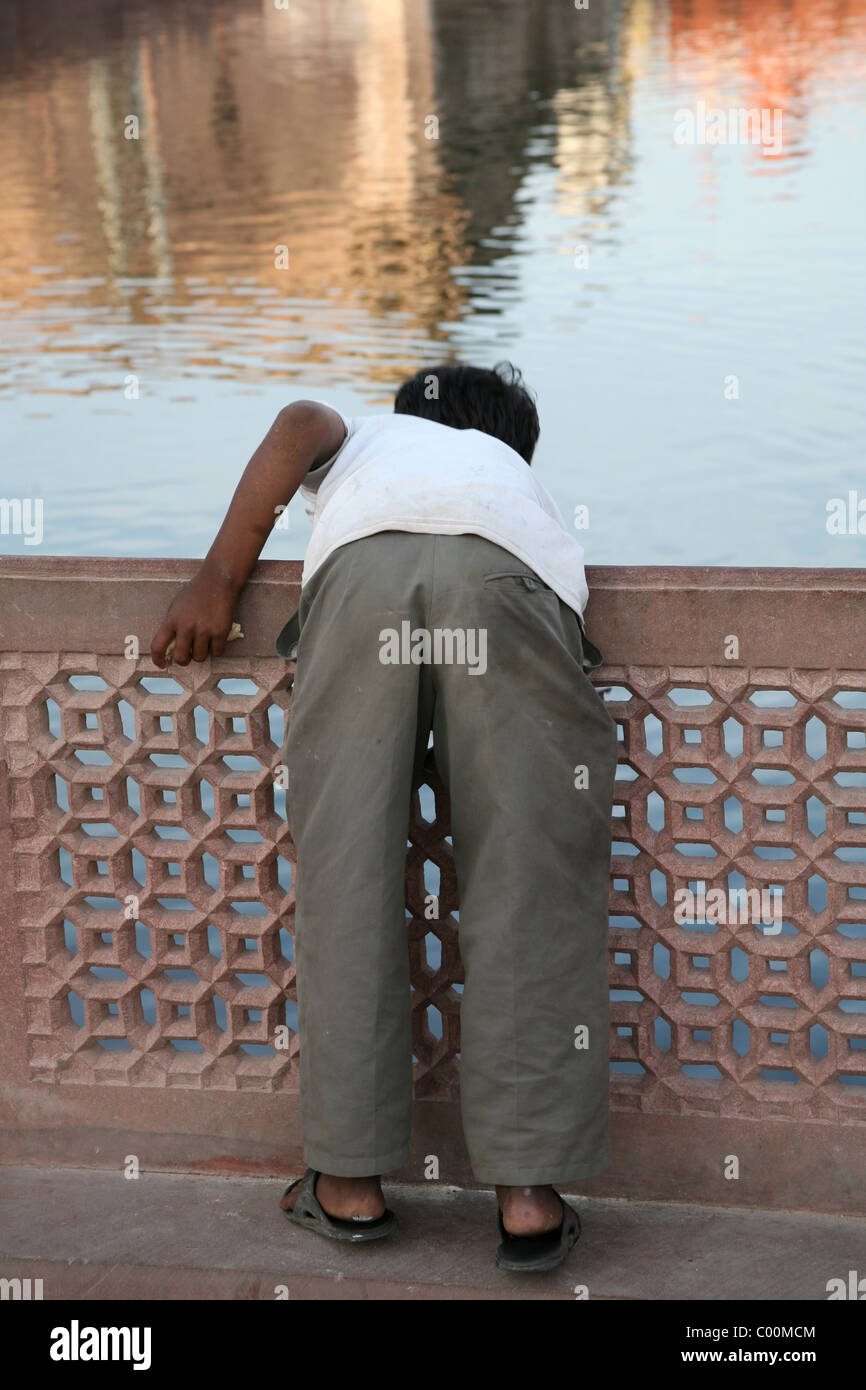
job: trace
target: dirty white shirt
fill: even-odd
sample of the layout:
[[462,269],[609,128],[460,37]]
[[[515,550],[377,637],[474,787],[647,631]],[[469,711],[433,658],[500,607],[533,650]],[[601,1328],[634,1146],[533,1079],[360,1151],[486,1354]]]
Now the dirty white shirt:
[[495,437],[475,429],[461,430],[411,415],[393,414],[347,417],[337,410],[346,425],[346,439],[331,459],[308,473],[300,489],[314,527],[302,573],[302,588],[337,547],[384,530],[445,534],[473,533],[497,544],[523,561],[580,616],[588,600],[583,548],[568,529],[554,501],[519,453]]

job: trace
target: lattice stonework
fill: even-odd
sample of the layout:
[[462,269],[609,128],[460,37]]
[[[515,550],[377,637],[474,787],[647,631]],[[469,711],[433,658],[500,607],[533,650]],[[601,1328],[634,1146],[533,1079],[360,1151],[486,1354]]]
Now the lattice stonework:
[[[294,854],[285,819],[284,792],[274,783],[290,694],[285,661],[223,658],[211,665],[147,674],[114,657],[12,653],[0,658],[3,731],[9,765],[17,898],[25,975],[32,1076],[44,1080],[233,1089],[295,1090],[298,1058],[292,934]],[[866,1122],[866,695],[862,673],[629,667],[600,669],[597,680],[621,729],[611,893],[612,1099],[617,1108]],[[447,806],[431,762],[413,807],[406,881],[418,1095],[457,1095],[461,972]],[[779,906],[772,920],[675,920],[676,890],[775,889]]]

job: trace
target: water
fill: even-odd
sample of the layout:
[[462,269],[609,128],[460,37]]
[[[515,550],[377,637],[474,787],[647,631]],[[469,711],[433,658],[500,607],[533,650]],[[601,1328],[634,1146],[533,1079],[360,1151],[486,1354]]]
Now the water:
[[[866,0],[607,1],[582,10],[551,0],[293,0],[287,12],[259,0],[150,0],[30,5],[14,0],[0,13],[0,293],[2,496],[43,498],[43,542],[0,533],[3,553],[203,556],[245,464],[279,407],[300,395],[322,396],[349,413],[388,409],[397,383],[427,362],[516,360],[538,395],[543,430],[534,465],[569,520],[578,504],[590,508],[584,541],[589,562],[863,565],[864,537],[827,533],[827,501],[866,491],[862,454],[866,96]],[[782,146],[676,144],[675,112],[698,104],[782,110]],[[301,558],[309,530],[297,498],[288,528],[269,539],[265,558]],[[289,269],[275,268],[275,246],[288,247]],[[128,116],[138,117],[139,139],[123,138]],[[738,377],[739,399],[725,399],[727,378]]]

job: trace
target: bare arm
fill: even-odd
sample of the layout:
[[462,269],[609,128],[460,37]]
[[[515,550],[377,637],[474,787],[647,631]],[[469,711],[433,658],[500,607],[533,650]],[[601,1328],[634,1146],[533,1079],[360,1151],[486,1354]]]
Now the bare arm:
[[346,434],[342,419],[335,411],[314,401],[297,401],[282,410],[247,465],[219,531],[197,574],[176,596],[163,623],[151,642],[151,655],[157,667],[164,668],[166,646],[175,637],[174,660],[184,667],[192,659],[201,662],[209,655],[218,656],[224,651],[237,600],[251,573],[273,527],[280,508],[289,502],[311,469],[327,461],[340,448]]

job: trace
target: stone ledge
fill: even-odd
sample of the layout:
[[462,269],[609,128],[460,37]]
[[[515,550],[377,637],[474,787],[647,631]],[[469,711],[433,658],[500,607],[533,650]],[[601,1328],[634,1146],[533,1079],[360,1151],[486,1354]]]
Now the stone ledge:
[[42,1278],[45,1299],[119,1300],[273,1299],[276,1285],[286,1285],[293,1300],[575,1300],[575,1286],[586,1285],[591,1300],[666,1300],[827,1301],[826,1282],[866,1268],[866,1219],[572,1197],[583,1223],[582,1239],[563,1267],[545,1276],[516,1276],[496,1269],[493,1259],[496,1242],[494,1194],[448,1187],[386,1184],[386,1196],[401,1225],[393,1238],[364,1247],[344,1247],[295,1228],[283,1219],[277,1205],[284,1184],[269,1179],[145,1173],[136,1181],[101,1170],[5,1168],[0,1213],[0,1278]]

